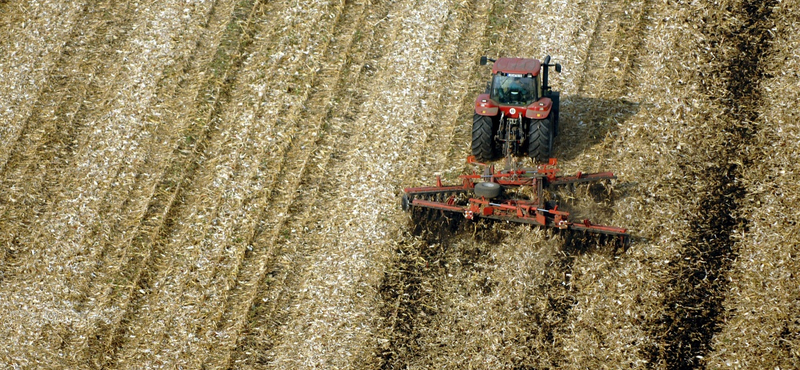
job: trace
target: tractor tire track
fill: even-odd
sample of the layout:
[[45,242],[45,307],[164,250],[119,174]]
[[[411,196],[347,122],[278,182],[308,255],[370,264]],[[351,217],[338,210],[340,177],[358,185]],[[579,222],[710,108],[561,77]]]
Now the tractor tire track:
[[617,99],[628,95],[629,83],[634,80],[630,73],[636,62],[636,57],[639,53],[642,45],[647,18],[650,8],[649,0],[636,0],[631,3],[621,4],[613,9],[613,18],[615,22],[610,44],[605,51],[607,57],[600,69],[591,69],[603,74],[597,77],[601,82],[601,86],[610,86],[609,90],[614,91],[613,95],[603,98],[610,99]]
[[696,369],[705,367],[704,356],[711,351],[711,340],[724,324],[722,303],[727,291],[727,274],[738,254],[735,234],[748,231],[748,221],[739,215],[739,206],[745,195],[745,187],[740,181],[743,172],[756,158],[744,156],[745,149],[752,144],[760,117],[759,107],[763,104],[759,81],[764,77],[764,67],[759,63],[770,54],[771,30],[774,26],[772,8],[776,5],[776,1],[731,1],[725,6],[714,5],[715,12],[696,19],[686,19],[689,23],[698,22],[705,39],[699,47],[710,68],[700,72],[698,78],[704,85],[706,94],[719,108],[718,117],[709,117],[710,129],[722,134],[722,143],[706,150],[713,151],[705,156],[714,160],[693,174],[706,190],[700,195],[699,207],[690,223],[692,227],[688,243],[681,248],[681,258],[669,264],[671,278],[662,289],[667,292],[663,303],[664,311],[657,320],[648,323],[648,331],[655,341],[645,354],[649,359],[649,366],[673,369]]
[[[621,32],[616,39],[616,45],[622,44],[620,48],[614,50],[611,56],[610,66],[614,73],[607,78],[606,84],[613,86],[615,91],[617,91],[617,96],[611,96],[614,98],[621,98],[626,96],[630,91],[631,86],[639,82],[636,73],[638,63],[638,59],[644,45],[648,25],[654,7],[653,0],[639,0],[642,4],[633,7],[629,7],[624,13],[624,27],[621,27]],[[630,47],[623,47],[626,45],[630,45]]]
[[613,96],[603,95],[603,99],[617,99],[627,95],[630,84],[634,82],[634,77],[631,73],[642,45],[645,34],[647,20],[652,7],[651,0],[610,0],[593,4],[600,10],[596,11],[597,16],[594,21],[594,28],[583,61],[583,70],[577,83],[576,88],[577,93],[594,97],[597,91],[613,91]]
[[[0,111],[0,121],[5,122],[0,129],[0,173],[4,173],[8,159],[23,133],[27,130],[31,130],[30,117],[35,105],[42,105],[43,94],[53,70],[54,66],[63,55],[64,48],[80,30],[81,23],[75,21],[90,9],[87,2],[79,3],[48,3],[18,4],[17,9],[5,11],[0,16],[0,26],[7,42],[0,43],[0,67],[7,64],[10,68],[0,68],[0,105],[5,108]],[[10,76],[2,75],[5,71],[10,71]]]
[[577,83],[576,90],[578,94],[593,96],[599,91],[614,91],[612,96],[603,95],[604,99],[615,99],[625,96],[628,91],[628,86],[632,81],[631,70],[636,62],[636,57],[641,48],[648,16],[651,8],[650,0],[637,0],[630,2],[626,0],[611,0],[594,4],[603,11],[597,11],[597,17],[594,21],[594,28],[583,61],[583,70]]
[[[139,176],[123,204],[112,205],[110,209],[119,209],[124,216],[117,221],[110,232],[110,240],[96,259],[96,265],[91,273],[91,280],[87,283],[79,309],[94,319],[86,325],[87,333],[80,333],[70,346],[70,352],[83,358],[99,367],[107,366],[110,358],[105,356],[111,352],[110,344],[126,303],[125,298],[130,296],[130,279],[152,250],[138,243],[136,239],[153,233],[158,228],[153,221],[162,219],[165,213],[173,203],[184,177],[191,171],[191,162],[186,162],[189,153],[196,154],[204,143],[209,126],[206,121],[189,119],[189,109],[200,109],[208,97],[216,95],[211,80],[214,74],[208,66],[219,46],[221,32],[232,12],[232,4],[221,4],[217,1],[210,5],[199,34],[203,33],[218,36],[194,41],[196,47],[188,53],[184,63],[177,63],[174,67],[177,73],[167,73],[158,84],[156,110],[150,115],[169,123],[167,128],[162,124],[162,129],[154,129],[154,137],[147,152],[151,159],[146,159],[144,164],[160,170],[158,176]],[[185,79],[185,75],[197,75],[202,77],[189,82]],[[182,104],[186,101],[197,102],[194,104]]]
[[130,242],[131,253],[124,253],[120,265],[125,267],[116,272],[118,281],[103,293],[110,297],[109,306],[118,308],[111,317],[108,325],[99,326],[98,340],[90,343],[90,352],[104,353],[103,367],[112,367],[118,360],[118,353],[131,329],[128,325],[137,317],[158,275],[164,268],[160,261],[166,257],[166,244],[163,240],[171,234],[186,206],[184,199],[187,188],[197,180],[198,171],[205,161],[209,146],[217,140],[224,125],[219,116],[220,107],[230,102],[233,87],[256,32],[253,21],[260,8],[258,0],[233,2],[217,5],[209,23],[209,29],[216,29],[222,22],[222,31],[212,59],[207,65],[204,73],[205,79],[193,102],[195,108],[190,116],[186,118],[192,125],[187,137],[179,143],[173,152],[170,165],[157,185],[139,225]]
[[[296,188],[286,211],[288,216],[271,231],[261,226],[252,245],[271,245],[275,251],[257,271],[258,280],[254,280],[256,290],[243,293],[254,295],[249,297],[246,316],[239,319],[247,322],[237,323],[240,327],[235,352],[232,348],[227,360],[230,367],[252,366],[269,364],[273,358],[269,353],[275,344],[283,340],[279,327],[285,323],[289,313],[288,308],[295,297],[293,289],[298,283],[305,247],[300,235],[317,226],[310,223],[319,215],[314,212],[326,208],[320,195],[330,178],[330,165],[337,152],[349,147],[350,136],[359,131],[353,127],[353,117],[360,112],[364,78],[372,75],[374,66],[381,54],[375,40],[381,40],[383,27],[376,27],[365,35],[364,28],[358,28],[351,37],[348,30],[336,30],[346,35],[345,39],[352,37],[336,89],[339,93],[330,104],[322,123],[322,129],[314,145],[314,150],[295,187],[283,186],[286,192]],[[362,14],[356,24],[380,25],[388,14],[388,8],[380,4],[372,4],[370,12]],[[346,13],[340,22],[347,22],[363,4],[352,4],[353,8]],[[339,40],[343,35],[338,35],[333,38]]]
[[603,47],[607,42],[603,36],[612,33],[614,27],[612,14],[619,14],[619,6],[614,6],[623,0],[603,0],[602,2],[590,4],[590,6],[594,11],[587,10],[587,14],[594,14],[594,17],[587,17],[588,24],[583,29],[585,30],[591,27],[592,31],[587,44],[586,51],[581,64],[583,68],[578,81],[574,83],[576,94],[585,94],[587,89],[587,85],[599,80],[602,75],[602,66],[600,66],[598,60],[607,60],[608,57],[604,58],[601,54]]
[[[354,238],[359,228],[373,229],[385,218],[376,213],[374,222],[355,223],[346,219],[364,211],[362,219],[367,219],[368,215],[381,211],[374,207],[367,211],[362,208],[366,206],[358,197],[370,197],[361,190],[368,185],[370,194],[385,186],[381,178],[389,175],[388,181],[398,178],[403,158],[413,158],[405,152],[417,153],[422,140],[417,133],[417,122],[411,118],[419,114],[405,107],[401,111],[386,111],[386,106],[400,108],[398,99],[408,100],[405,104],[416,107],[417,103],[418,91],[426,91],[422,86],[413,88],[406,82],[419,81],[426,71],[434,75],[439,71],[435,67],[429,68],[433,60],[420,53],[425,48],[439,48],[443,21],[447,19],[447,10],[454,4],[424,4],[416,9],[407,1],[394,7],[386,18],[388,33],[383,39],[383,48],[387,48],[374,70],[378,72],[368,90],[380,94],[371,106],[366,106],[353,126],[354,137],[341,154],[335,154],[328,173],[336,173],[339,181],[330,185],[320,196],[330,205],[320,207],[347,211],[334,211],[327,220],[318,219],[317,230],[312,231],[315,240],[336,239],[343,241],[328,248],[317,248],[307,252],[307,262],[301,265],[300,280],[306,287],[298,296],[281,330],[287,333],[281,342],[274,344],[269,354],[272,366],[281,367],[315,364],[323,367],[360,365],[369,368],[376,360],[370,348],[361,346],[364,340],[370,341],[368,332],[358,329],[367,324],[373,315],[362,310],[366,302],[362,297],[371,295],[368,281],[374,278],[349,269],[360,269],[365,264],[382,264],[372,252],[380,253],[380,247],[363,250],[363,243]],[[320,354],[314,349],[340,339],[344,341],[335,351]],[[356,163],[375,163],[376,167],[370,173],[354,172]],[[346,319],[347,324],[338,328],[326,325],[329,320]],[[301,345],[295,351],[297,356],[288,356],[288,346]],[[348,310],[336,312],[333,305],[347,305]],[[419,23],[426,16],[437,20],[425,24]],[[361,196],[342,196],[359,191]],[[418,67],[406,67],[409,63],[422,64]],[[415,32],[423,32],[424,36],[418,36]]]
[[[342,105],[333,106],[334,93],[346,89],[348,84],[357,83],[358,79],[347,74],[349,54],[353,48],[356,35],[362,29],[367,15],[366,4],[346,1],[331,32],[331,43],[326,48],[323,59],[331,62],[317,71],[304,106],[309,107],[327,107],[322,113],[305,112],[303,120],[309,123],[303,133],[294,138],[287,148],[287,153],[298,153],[285,156],[277,175],[269,187],[272,191],[263,200],[258,217],[258,225],[246,243],[248,250],[244,252],[231,285],[224,309],[216,321],[215,340],[209,343],[208,354],[203,366],[217,368],[232,366],[234,349],[250,317],[249,313],[267,272],[275,268],[276,263],[288,249],[281,242],[285,231],[296,218],[304,220],[303,214],[307,207],[299,207],[298,203],[307,204],[316,198],[314,191],[306,191],[303,185],[321,164],[314,162],[325,159],[314,155],[324,140],[341,141],[341,133],[324,131],[333,109],[342,109]],[[266,319],[279,322],[276,317],[269,315]],[[303,198],[302,202],[297,201],[299,195]]]
[[[3,271],[0,281],[10,279],[14,274],[9,268],[27,265],[31,255],[28,250],[33,243],[36,218],[43,214],[53,204],[52,200],[58,193],[61,176],[71,164],[77,152],[79,138],[88,135],[84,121],[89,109],[87,103],[103,95],[96,81],[99,76],[114,72],[106,69],[114,56],[113,51],[120,47],[131,27],[131,6],[120,12],[109,11],[106,4],[96,4],[92,11],[85,12],[80,20],[80,24],[88,24],[92,26],[75,31],[53,70],[55,74],[40,100],[40,105],[53,108],[34,110],[28,120],[30,126],[37,129],[23,132],[4,169],[0,186],[7,190],[0,199],[0,223],[5,231],[0,237],[0,245],[8,246],[0,267]],[[77,33],[84,34],[80,38]]]
[[[248,123],[236,136],[245,139],[241,145],[234,141],[231,149],[221,148],[219,158],[205,167],[204,171],[219,180],[220,174],[228,176],[232,185],[222,192],[209,195],[217,200],[209,203],[215,214],[211,226],[205,220],[205,237],[197,240],[202,248],[215,249],[202,252],[202,260],[209,258],[217,262],[192,274],[198,287],[184,280],[186,274],[172,277],[165,275],[159,278],[162,283],[173,285],[178,289],[163,289],[149,299],[153,304],[149,314],[164,317],[183,327],[197,339],[182,350],[183,344],[169,343],[155,353],[155,358],[170,358],[191,367],[193,363],[202,359],[195,356],[184,356],[183,353],[193,353],[214,335],[213,329],[221,312],[218,308],[224,301],[238,271],[238,265],[247,248],[246,241],[251,238],[257,224],[256,216],[266,200],[265,196],[275,185],[273,181],[280,172],[281,158],[294,155],[289,151],[303,121],[298,116],[307,97],[311,86],[297,79],[297,69],[308,63],[312,65],[319,63],[316,58],[324,52],[329,39],[325,38],[313,45],[309,43],[295,44],[291,42],[297,29],[283,26],[282,22],[304,19],[302,27],[316,27],[323,29],[329,28],[341,8],[317,4],[313,7],[288,9],[276,12],[265,8],[261,14],[269,14],[277,32],[282,32],[281,37],[273,36],[262,37],[265,43],[259,44],[253,59],[248,61],[250,66],[263,65],[262,60],[270,59],[271,67],[265,69],[250,67],[242,83],[255,82],[267,76],[275,76],[277,86],[288,86],[285,100],[272,96],[276,103],[284,103],[283,108],[276,104],[256,104],[253,113],[246,113],[241,117],[225,117],[227,121],[255,120],[252,126],[268,123],[274,126],[266,127],[267,137],[263,136],[262,130],[253,131]],[[160,334],[158,329],[155,336],[134,341],[123,357],[143,356],[135,353],[141,346],[162,336],[168,339],[166,331]],[[180,296],[196,302],[180,309],[201,313],[185,312],[178,314],[167,309],[171,300]],[[280,59],[271,58],[277,53],[301,59],[291,64],[280,63]],[[241,105],[233,101],[223,113],[237,115]],[[283,12],[296,11],[313,15],[309,18],[296,15],[279,16]],[[271,132],[289,139],[272,144]],[[206,197],[203,189],[198,187],[191,198]],[[176,230],[177,235],[187,235],[183,231],[192,230],[191,225]],[[180,242],[172,241],[169,248],[181,248]],[[241,161],[240,151],[248,151],[247,158]],[[206,291],[199,287],[205,285],[218,288]],[[322,11],[322,7],[334,12],[334,16]],[[138,318],[135,326],[142,325],[143,318]],[[260,141],[265,141],[249,150],[251,145]],[[280,107],[276,111],[261,107]],[[279,163],[278,167],[266,167],[272,163]],[[314,81],[313,71],[307,80]],[[307,47],[303,53],[297,52],[303,47]],[[184,264],[180,259],[173,263]]]

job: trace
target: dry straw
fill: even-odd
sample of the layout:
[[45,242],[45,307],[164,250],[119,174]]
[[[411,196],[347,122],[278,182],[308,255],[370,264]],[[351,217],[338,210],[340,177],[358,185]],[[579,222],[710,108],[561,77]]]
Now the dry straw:
[[[1,14],[0,31],[20,42],[0,44],[0,98],[6,123],[0,131],[0,218],[2,334],[11,340],[0,347],[0,361],[23,367],[73,367],[482,368],[596,368],[669,366],[685,341],[675,333],[688,332],[708,337],[684,364],[739,368],[798,368],[797,215],[797,105],[796,9],[776,2],[759,74],[751,80],[761,95],[755,108],[732,100],[730,66],[742,60],[740,46],[760,23],[748,29],[742,2],[672,4],[663,0],[602,3],[558,1],[545,5],[520,2],[404,2],[380,5],[337,1],[110,4],[31,4]],[[474,64],[480,55],[551,57],[565,68],[550,80],[562,94],[561,130],[555,148],[564,172],[613,170],[619,178],[612,186],[563,190],[555,194],[578,216],[632,229],[632,248],[624,251],[572,234],[499,223],[449,223],[441,219],[414,224],[396,205],[401,187],[432,182],[437,174],[452,182],[467,166],[472,99],[483,87],[488,71]],[[707,200],[726,189],[710,173],[732,167],[742,194],[736,199],[730,253],[715,261],[696,237],[703,214],[726,216]],[[684,312],[704,312],[714,328],[682,328]],[[711,267],[715,283],[681,284],[683,274]],[[681,307],[680,295],[707,294],[712,305]]]

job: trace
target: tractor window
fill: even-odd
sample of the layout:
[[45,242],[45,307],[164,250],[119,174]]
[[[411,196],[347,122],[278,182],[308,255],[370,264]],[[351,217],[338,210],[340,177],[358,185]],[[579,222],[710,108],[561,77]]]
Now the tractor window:
[[501,104],[516,105],[528,105],[537,99],[538,76],[534,77],[523,77],[519,75],[503,75],[499,73],[494,76],[490,95],[492,99]]

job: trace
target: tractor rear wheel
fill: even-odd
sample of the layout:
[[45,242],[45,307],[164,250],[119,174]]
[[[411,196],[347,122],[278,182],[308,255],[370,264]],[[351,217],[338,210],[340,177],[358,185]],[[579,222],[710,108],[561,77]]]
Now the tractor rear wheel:
[[474,114],[472,130],[472,154],[480,161],[486,161],[491,160],[493,149],[493,125],[491,117]]
[[541,120],[532,120],[529,125],[527,134],[528,148],[528,155],[536,162],[546,162],[550,156],[552,147],[553,135],[552,124],[549,118],[546,118]]

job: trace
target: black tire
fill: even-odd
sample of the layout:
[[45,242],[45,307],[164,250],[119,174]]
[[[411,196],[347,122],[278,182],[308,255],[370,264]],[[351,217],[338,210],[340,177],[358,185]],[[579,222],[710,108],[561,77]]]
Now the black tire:
[[553,125],[553,137],[557,137],[559,130],[559,123],[560,101],[560,92],[550,92],[547,96],[552,100],[553,106],[550,117],[552,121]]
[[502,187],[500,184],[493,182],[480,182],[475,184],[474,188],[474,192],[476,196],[481,196],[487,199],[491,199],[496,197],[500,195],[502,191]]
[[536,162],[546,162],[549,158],[551,153],[553,137],[552,123],[549,118],[546,118],[541,120],[532,120],[529,125],[527,137],[528,145],[528,155]]
[[472,130],[472,153],[478,161],[487,161],[491,160],[493,151],[493,125],[491,117],[474,114]]

